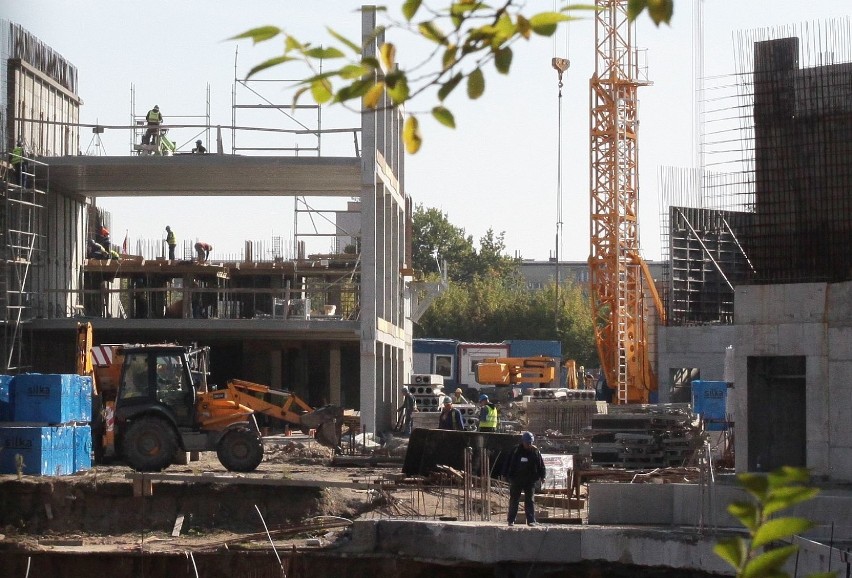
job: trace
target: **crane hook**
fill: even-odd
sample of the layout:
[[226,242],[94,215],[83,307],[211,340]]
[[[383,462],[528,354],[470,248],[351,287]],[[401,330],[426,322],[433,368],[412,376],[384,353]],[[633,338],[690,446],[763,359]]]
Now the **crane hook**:
[[570,65],[570,60],[562,58],[554,57],[551,62],[552,66],[557,72],[559,81],[558,86],[560,90],[560,97],[561,95],[561,90],[563,86],[562,77],[564,72],[568,69]]

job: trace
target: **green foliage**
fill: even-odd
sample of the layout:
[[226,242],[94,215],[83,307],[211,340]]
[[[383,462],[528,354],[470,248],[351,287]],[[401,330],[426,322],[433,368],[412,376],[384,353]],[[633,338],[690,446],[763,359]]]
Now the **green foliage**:
[[631,20],[636,18],[646,9],[653,22],[658,26],[662,23],[668,23],[673,15],[674,5],[674,0],[629,0],[628,5],[628,15]]
[[599,365],[595,345],[589,303],[582,288],[570,282],[563,283],[560,288],[559,325],[554,320],[555,288],[553,284],[539,290],[530,290],[517,278],[492,277],[478,277],[466,283],[452,283],[447,291],[438,298],[415,326],[415,337],[451,338],[466,341],[498,342],[509,339],[557,340],[562,343],[563,355],[575,359],[578,364],[591,367]]
[[[577,18],[574,13],[594,11],[594,5],[566,4],[558,10],[532,13],[524,0],[507,0],[495,6],[476,0],[443,0],[433,7],[421,0],[405,0],[400,8],[401,20],[388,15],[389,24],[378,27],[372,34],[371,39],[379,38],[386,30],[394,28],[408,31],[435,48],[425,60],[406,67],[398,64],[398,48],[389,42],[382,42],[378,48],[379,58],[362,56],[361,44],[348,39],[331,29],[327,29],[336,47],[300,41],[276,26],[260,26],[234,36],[231,40],[251,39],[255,44],[284,37],[284,53],[261,62],[249,71],[248,77],[268,69],[294,61],[306,64],[310,71],[295,94],[294,103],[306,92],[318,103],[346,104],[360,98],[362,106],[373,109],[404,104],[429,89],[437,88],[438,104],[428,108],[441,124],[454,129],[455,120],[445,101],[462,80],[466,79],[467,97],[473,101],[485,93],[485,73],[492,65],[499,74],[510,73],[513,54],[511,46],[519,41],[529,41],[534,35],[546,37],[553,35],[560,24]],[[630,0],[627,12],[632,19],[646,10],[656,24],[670,21],[673,11],[673,0]],[[423,142],[415,112],[409,112],[404,126],[403,140],[408,153],[417,153]]]
[[556,319],[557,290],[553,284],[539,290],[530,290],[519,274],[517,261],[506,255],[504,237],[490,229],[480,238],[478,251],[471,236],[449,222],[447,215],[436,209],[417,205],[413,217],[413,263],[415,270],[428,277],[438,276],[438,261],[447,265],[450,288],[436,300],[415,327],[415,337],[449,338],[471,341],[501,341],[509,339],[561,340],[564,354],[587,366],[598,366],[590,305],[583,288],[566,281],[559,288],[558,323]]
[[[737,578],[764,578],[789,576],[780,569],[798,548],[794,545],[772,546],[776,542],[786,540],[811,528],[813,524],[805,518],[789,516],[773,517],[773,515],[794,505],[812,499],[820,490],[808,486],[809,474],[805,468],[783,467],[767,475],[745,473],[737,476],[738,482],[753,499],[746,502],[734,502],[728,506],[728,512],[738,520],[748,531],[749,539],[738,537],[721,540],[714,548],[715,553],[735,569]],[[810,578],[835,577],[835,573],[819,573]]]
[[449,222],[447,215],[434,208],[425,208],[421,205],[417,205],[412,218],[413,224],[413,268],[424,275],[437,274],[446,261],[449,280],[458,283],[467,283],[478,277],[496,277],[502,279],[510,278],[517,273],[517,262],[505,254],[504,233],[496,234],[490,228],[479,241],[479,251],[474,245],[472,236],[466,234],[463,228],[456,227]]

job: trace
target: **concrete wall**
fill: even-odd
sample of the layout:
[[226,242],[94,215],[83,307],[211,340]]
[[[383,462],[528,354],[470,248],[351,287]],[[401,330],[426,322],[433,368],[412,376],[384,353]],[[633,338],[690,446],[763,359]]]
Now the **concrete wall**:
[[745,427],[748,414],[748,389],[747,374],[749,357],[770,356],[803,356],[806,361],[806,461],[813,474],[835,481],[852,482],[852,379],[852,282],[833,284],[820,283],[737,287],[735,302],[736,351],[735,360],[735,386],[733,393],[735,422],[739,424],[736,440],[736,465],[738,472],[748,469],[749,428]]
[[657,362],[659,385],[659,402],[670,402],[672,386],[670,370],[677,368],[700,368],[700,377],[704,380],[724,380],[724,365],[726,348],[734,344],[735,331],[733,326],[712,325],[714,326],[670,326],[657,328]]
[[691,530],[610,528],[543,524],[535,528],[520,527],[506,528],[504,522],[452,522],[393,520],[357,520],[353,526],[352,540],[342,551],[354,554],[381,554],[407,558],[434,560],[450,563],[467,561],[484,564],[514,563],[547,564],[568,564],[598,560],[650,567],[690,568],[730,575],[729,567],[711,551],[716,539],[711,536],[702,536]]
[[[694,484],[635,484],[593,483],[588,486],[589,525],[645,526],[668,526],[676,528],[692,527],[702,535],[713,535],[720,529],[742,527],[725,509],[732,501],[747,500],[747,493],[729,482],[706,487]],[[833,542],[836,546],[832,554],[835,559],[834,568],[843,568],[836,563],[848,537],[852,535],[852,495],[842,490],[825,490],[814,499],[784,511],[784,515],[804,516],[816,525],[798,541],[802,554],[797,560],[798,575],[827,570],[827,547],[816,543],[828,544]],[[677,548],[677,541],[666,547]]]
[[[411,368],[411,321],[406,319],[406,312],[410,312],[410,293],[406,288],[402,270],[407,266],[405,237],[407,218],[404,184],[404,154],[401,135],[402,115],[399,109],[392,106],[386,97],[377,110],[363,110],[361,120],[362,149],[361,162],[361,313],[360,399],[362,428],[369,432],[384,431],[394,426],[396,408],[400,405],[401,388]],[[375,57],[378,45],[383,41],[382,34],[375,38],[376,16],[375,11],[365,9],[362,13],[362,37],[364,41],[364,55]]]

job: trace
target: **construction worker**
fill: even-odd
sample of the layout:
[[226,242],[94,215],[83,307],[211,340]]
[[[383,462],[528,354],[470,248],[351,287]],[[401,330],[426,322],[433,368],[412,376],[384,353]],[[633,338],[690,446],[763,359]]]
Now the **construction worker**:
[[498,413],[495,404],[490,403],[488,396],[484,394],[481,394],[479,400],[480,406],[478,431],[483,432],[496,432],[498,424]]
[[10,153],[10,162],[12,169],[12,178],[10,182],[23,187],[27,186],[27,163],[25,157],[25,149],[22,141],[18,141],[16,145]]
[[210,244],[203,242],[197,242],[194,246],[197,256],[197,263],[206,263],[213,248]]
[[207,150],[203,145],[201,140],[197,140],[196,142],[196,146],[192,151],[193,154],[206,154]]
[[528,431],[523,431],[521,443],[514,449],[505,462],[503,474],[510,484],[509,492],[508,525],[513,527],[518,510],[521,492],[525,495],[524,505],[525,515],[527,526],[537,526],[535,514],[534,496],[536,483],[544,482],[546,475],[546,469],[539,449],[534,444],[534,435]]
[[469,403],[467,399],[463,396],[461,388],[457,388],[454,393],[453,398],[453,404],[465,404]]
[[175,260],[176,236],[170,227],[171,226],[166,226],[166,239],[165,241],[168,246],[169,254],[169,260],[171,261]]
[[97,243],[106,249],[109,249],[111,245],[110,232],[105,226],[101,226],[95,234],[95,242]]
[[460,411],[453,407],[452,397],[446,396],[443,399],[443,406],[440,414],[438,427],[439,429],[463,431],[464,429],[464,422]]
[[91,259],[95,259],[106,260],[110,259],[110,254],[106,248],[97,242],[93,239],[89,239],[87,247],[87,257]]
[[[157,104],[146,114],[147,128],[147,132],[143,135],[142,144],[147,145],[151,144],[152,138],[158,136],[159,132],[159,128],[162,123],[163,119]],[[156,144],[156,137],[154,140]]]
[[415,399],[407,386],[402,387],[404,397],[402,406],[397,410],[401,414],[400,419],[403,420],[401,424],[403,433],[406,435],[410,435],[412,431],[413,421],[413,413],[418,411],[416,405]]

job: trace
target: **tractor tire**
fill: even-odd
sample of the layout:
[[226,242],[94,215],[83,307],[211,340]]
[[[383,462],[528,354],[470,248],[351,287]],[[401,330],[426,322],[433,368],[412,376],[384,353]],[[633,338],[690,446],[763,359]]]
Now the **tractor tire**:
[[167,421],[154,417],[144,417],[132,422],[124,438],[122,446],[125,459],[130,467],[141,472],[158,472],[171,464],[178,448],[178,442],[175,431]]
[[263,459],[264,453],[262,440],[258,434],[248,429],[240,428],[229,431],[224,435],[217,445],[217,456],[221,464],[229,471],[242,472],[254,471]]

